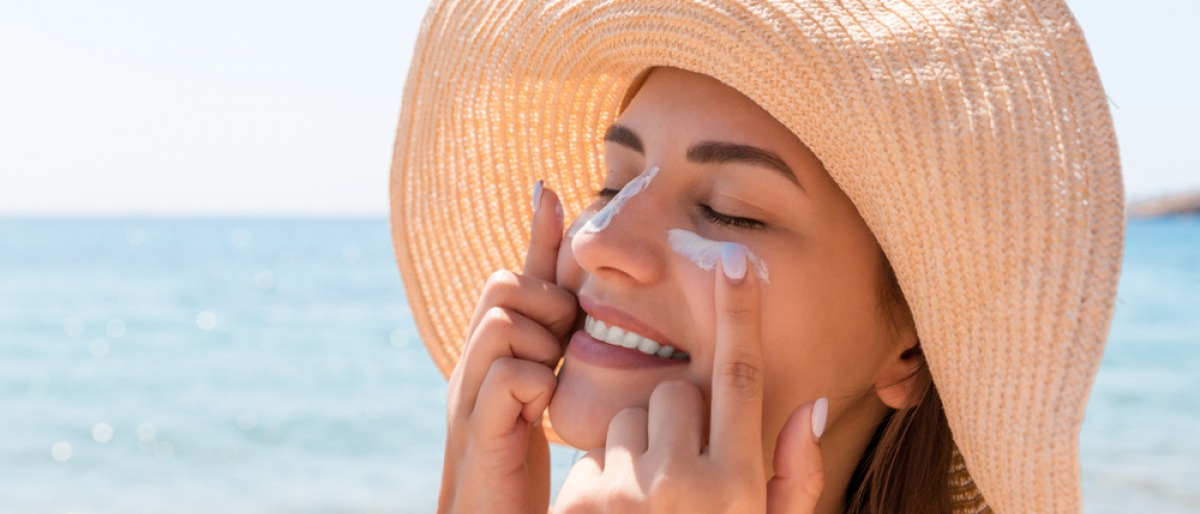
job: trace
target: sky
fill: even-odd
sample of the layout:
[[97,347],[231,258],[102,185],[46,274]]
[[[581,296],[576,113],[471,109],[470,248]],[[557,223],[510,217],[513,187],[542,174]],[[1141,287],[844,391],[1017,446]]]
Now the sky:
[[[145,216],[385,217],[388,211],[387,182],[400,98],[414,43],[427,2],[408,0],[372,1],[248,0],[163,1],[5,0],[0,12],[0,216]],[[1084,28],[1112,104],[1129,198],[1138,199],[1200,189],[1200,166],[1192,152],[1200,135],[1200,73],[1193,63],[1200,62],[1200,2],[1189,0],[1077,0],[1069,3]]]

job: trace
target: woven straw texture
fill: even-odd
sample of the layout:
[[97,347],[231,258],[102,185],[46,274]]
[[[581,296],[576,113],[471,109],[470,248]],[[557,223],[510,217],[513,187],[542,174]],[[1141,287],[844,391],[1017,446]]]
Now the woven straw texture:
[[587,204],[603,179],[602,135],[619,111],[630,82],[650,66],[673,66],[713,76],[752,98],[807,143],[858,208],[890,259],[913,311],[919,335],[965,465],[989,506],[1000,513],[1080,512],[1078,434],[1111,319],[1122,253],[1124,201],[1115,137],[1103,89],[1078,24],[1061,0],[545,1],[460,1],[435,1],[423,24],[405,91],[392,171],[392,226],[399,265],[420,334],[439,367],[447,374],[458,358],[470,315],[486,277],[498,268],[519,269],[528,239],[531,184],[542,177],[561,194],[569,218]]

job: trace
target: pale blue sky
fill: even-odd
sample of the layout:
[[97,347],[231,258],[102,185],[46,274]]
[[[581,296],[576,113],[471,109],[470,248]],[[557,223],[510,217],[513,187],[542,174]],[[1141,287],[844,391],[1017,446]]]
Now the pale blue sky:
[[[347,0],[342,2],[214,0],[200,2],[158,1],[6,0],[0,11],[0,215],[50,215],[385,216],[387,176],[404,77],[426,2]],[[1129,193],[1133,199],[1200,187],[1200,169],[1192,152],[1200,135],[1200,75],[1194,65],[1200,61],[1200,3],[1193,0],[1078,0],[1071,3],[1089,39],[1114,108]]]

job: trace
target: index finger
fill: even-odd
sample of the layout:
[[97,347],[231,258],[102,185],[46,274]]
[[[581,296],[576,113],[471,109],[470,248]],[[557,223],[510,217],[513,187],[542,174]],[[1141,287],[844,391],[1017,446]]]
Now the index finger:
[[522,274],[555,284],[558,253],[563,237],[563,217],[561,203],[555,192],[549,188],[543,187],[543,181],[539,180],[535,185],[533,197],[534,214],[531,224],[531,237]]
[[726,242],[722,247],[719,271],[716,275],[716,338],[712,385],[710,452],[715,459],[747,467],[762,468],[762,412],[764,373],[764,361],[762,352],[759,283],[755,273],[747,272],[749,266],[746,248],[739,244]]

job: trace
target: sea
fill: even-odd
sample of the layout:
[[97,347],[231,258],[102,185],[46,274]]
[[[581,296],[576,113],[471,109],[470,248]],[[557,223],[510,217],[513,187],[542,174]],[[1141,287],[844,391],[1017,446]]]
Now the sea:
[[[0,513],[426,513],[435,512],[444,438],[446,382],[426,353],[415,328],[396,267],[387,219],[21,219],[0,219]],[[1112,334],[1091,398],[1080,438],[1085,513],[1200,513],[1200,217],[1131,221]],[[560,483],[579,453],[558,447],[553,453],[554,482]]]

